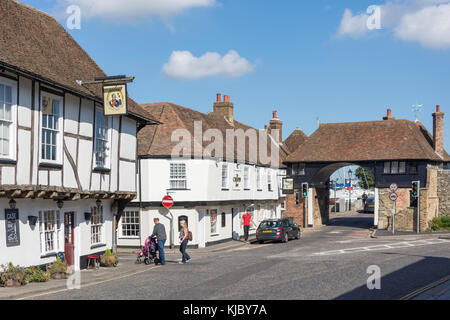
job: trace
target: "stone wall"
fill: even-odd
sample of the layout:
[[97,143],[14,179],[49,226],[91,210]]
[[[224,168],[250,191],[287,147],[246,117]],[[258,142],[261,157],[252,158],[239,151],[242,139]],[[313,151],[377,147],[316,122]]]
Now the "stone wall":
[[437,194],[439,199],[439,205],[438,216],[446,216],[450,215],[450,170],[439,170],[437,174],[438,186],[437,190]]
[[313,188],[313,212],[314,226],[321,226],[327,224],[329,220],[329,204],[330,190],[327,188]]

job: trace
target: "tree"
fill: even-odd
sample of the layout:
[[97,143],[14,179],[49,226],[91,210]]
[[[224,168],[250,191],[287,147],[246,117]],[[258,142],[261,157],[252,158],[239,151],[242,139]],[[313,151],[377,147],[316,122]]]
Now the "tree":
[[[361,167],[359,167],[356,171],[355,175],[359,180],[359,184],[361,188],[366,189],[374,189],[375,187],[375,181],[371,173],[367,170]],[[367,184],[368,182],[368,186]]]

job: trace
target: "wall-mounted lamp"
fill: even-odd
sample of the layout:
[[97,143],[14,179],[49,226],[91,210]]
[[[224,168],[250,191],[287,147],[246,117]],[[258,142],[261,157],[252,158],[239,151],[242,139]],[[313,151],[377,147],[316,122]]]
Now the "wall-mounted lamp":
[[58,200],[57,203],[57,207],[60,209],[62,209],[64,205],[64,204],[63,200]]
[[28,216],[28,221],[30,225],[31,226],[35,226],[37,222],[38,217],[36,216]]
[[15,209],[16,207],[16,201],[13,199],[12,198],[9,202],[9,205],[10,209]]
[[84,215],[85,215],[85,219],[86,221],[90,221],[92,214],[91,212],[85,212]]

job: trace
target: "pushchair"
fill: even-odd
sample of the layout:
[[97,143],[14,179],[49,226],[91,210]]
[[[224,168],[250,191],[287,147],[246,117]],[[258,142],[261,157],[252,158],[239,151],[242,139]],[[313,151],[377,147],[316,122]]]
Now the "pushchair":
[[159,263],[159,259],[155,258],[157,257],[158,246],[155,238],[149,237],[148,237],[145,242],[144,248],[143,246],[137,256],[136,264],[141,264],[143,259],[143,261],[146,265],[150,265],[151,263],[155,263],[156,265]]

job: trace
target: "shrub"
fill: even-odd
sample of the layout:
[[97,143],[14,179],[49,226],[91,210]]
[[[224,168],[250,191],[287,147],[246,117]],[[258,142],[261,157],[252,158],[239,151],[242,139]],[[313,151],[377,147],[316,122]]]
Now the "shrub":
[[8,265],[9,266],[2,265],[1,268],[3,270],[0,274],[0,284],[3,286],[7,286],[24,285],[26,284],[25,277],[25,273],[23,269],[18,266],[14,266],[11,261]]
[[107,249],[105,253],[105,254],[100,257],[100,262],[101,266],[106,267],[115,267],[117,266],[119,261],[117,256],[116,254],[111,252],[111,250]]
[[43,271],[41,268],[37,267],[31,267],[25,269],[25,279],[26,283],[39,282],[46,282],[50,280],[50,273],[48,272]]
[[50,276],[54,279],[58,278],[65,277],[68,271],[68,266],[66,262],[62,262],[60,257],[58,257],[55,262],[47,266],[47,272],[49,272]]
[[434,218],[432,221],[431,230],[434,231],[450,231],[450,216],[442,216],[444,217]]

